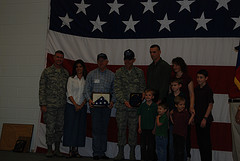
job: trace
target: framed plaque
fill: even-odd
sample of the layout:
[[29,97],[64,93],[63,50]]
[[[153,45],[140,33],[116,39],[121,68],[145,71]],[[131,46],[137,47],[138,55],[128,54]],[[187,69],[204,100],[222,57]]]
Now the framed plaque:
[[132,107],[139,107],[141,105],[142,101],[142,93],[132,93],[130,94],[130,98],[129,102]]
[[92,99],[94,103],[94,107],[108,107],[108,106],[110,103],[110,94],[108,93],[92,93]]

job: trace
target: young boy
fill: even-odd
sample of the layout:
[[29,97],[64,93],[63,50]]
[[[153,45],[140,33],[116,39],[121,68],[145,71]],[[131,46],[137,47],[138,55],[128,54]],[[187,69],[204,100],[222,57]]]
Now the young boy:
[[168,133],[168,117],[166,113],[167,111],[168,110],[166,105],[165,104],[161,104],[159,105],[157,110],[158,114],[156,117],[156,128],[155,132],[156,144],[156,150],[158,161],[166,161],[167,159],[167,155]]
[[[169,108],[169,112],[171,113],[176,109],[175,105],[174,100],[176,96],[180,96],[185,97],[185,96],[180,90],[182,86],[182,79],[178,78],[175,78],[171,80],[171,92],[168,96],[167,99],[167,103]],[[168,142],[168,160],[170,161],[174,161],[174,156],[173,139],[173,135],[172,133],[173,129],[173,125],[171,121],[169,119],[169,125]]]
[[207,82],[208,78],[208,72],[205,70],[199,70],[197,73],[197,78],[198,86],[196,86],[194,90],[195,96],[195,121],[197,138],[197,142],[199,147],[201,159],[201,161],[212,161],[212,148],[211,143],[210,132],[211,122],[213,121],[213,117],[211,113],[211,111],[213,107],[214,100],[213,99],[213,93]]
[[154,134],[155,130],[155,119],[157,115],[157,104],[153,102],[154,96],[154,91],[149,89],[148,89],[146,90],[145,91],[145,99],[146,101],[140,105],[139,109],[138,107],[139,122],[139,126],[138,131],[140,135],[141,133],[141,160],[154,160],[155,148],[155,138]]
[[174,161],[184,161],[184,155],[185,147],[187,132],[187,126],[192,122],[194,115],[195,114],[191,114],[191,118],[189,113],[185,107],[185,100],[184,98],[180,96],[176,96],[174,100],[175,104],[175,107],[178,108],[171,113],[170,118],[173,124],[173,137],[174,155]]

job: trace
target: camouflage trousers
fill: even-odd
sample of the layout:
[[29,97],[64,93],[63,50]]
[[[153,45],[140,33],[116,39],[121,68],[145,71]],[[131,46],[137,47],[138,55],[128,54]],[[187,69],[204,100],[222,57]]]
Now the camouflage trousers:
[[116,118],[118,129],[118,145],[120,146],[124,146],[126,143],[126,130],[128,126],[128,144],[131,146],[136,146],[137,142],[137,134],[138,118],[137,109],[133,108],[135,109],[122,109],[124,110],[117,109],[116,114]]
[[65,107],[47,107],[47,112],[43,113],[43,117],[44,121],[46,124],[46,144],[48,145],[52,145],[54,143],[59,142],[59,143],[61,142],[61,138],[63,134],[64,116],[64,111]]

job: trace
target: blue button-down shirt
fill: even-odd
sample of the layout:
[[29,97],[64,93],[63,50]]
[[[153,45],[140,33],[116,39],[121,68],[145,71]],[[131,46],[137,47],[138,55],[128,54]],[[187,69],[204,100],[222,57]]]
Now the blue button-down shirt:
[[85,88],[84,91],[84,95],[87,100],[91,99],[91,96],[93,92],[108,93],[110,93],[112,97],[112,99],[111,101],[115,102],[116,99],[114,93],[114,80],[115,76],[113,72],[107,69],[103,72],[98,68],[92,71],[87,75]]

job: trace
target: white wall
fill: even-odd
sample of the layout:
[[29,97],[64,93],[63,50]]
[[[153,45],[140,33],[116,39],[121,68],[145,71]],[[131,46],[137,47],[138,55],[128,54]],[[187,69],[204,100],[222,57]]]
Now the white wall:
[[40,75],[45,65],[45,49],[46,37],[48,22],[48,16],[50,0],[0,0],[0,134],[2,130],[2,124],[7,123],[34,124],[34,130],[31,150],[35,147],[35,141],[38,124],[39,116],[38,86]]

